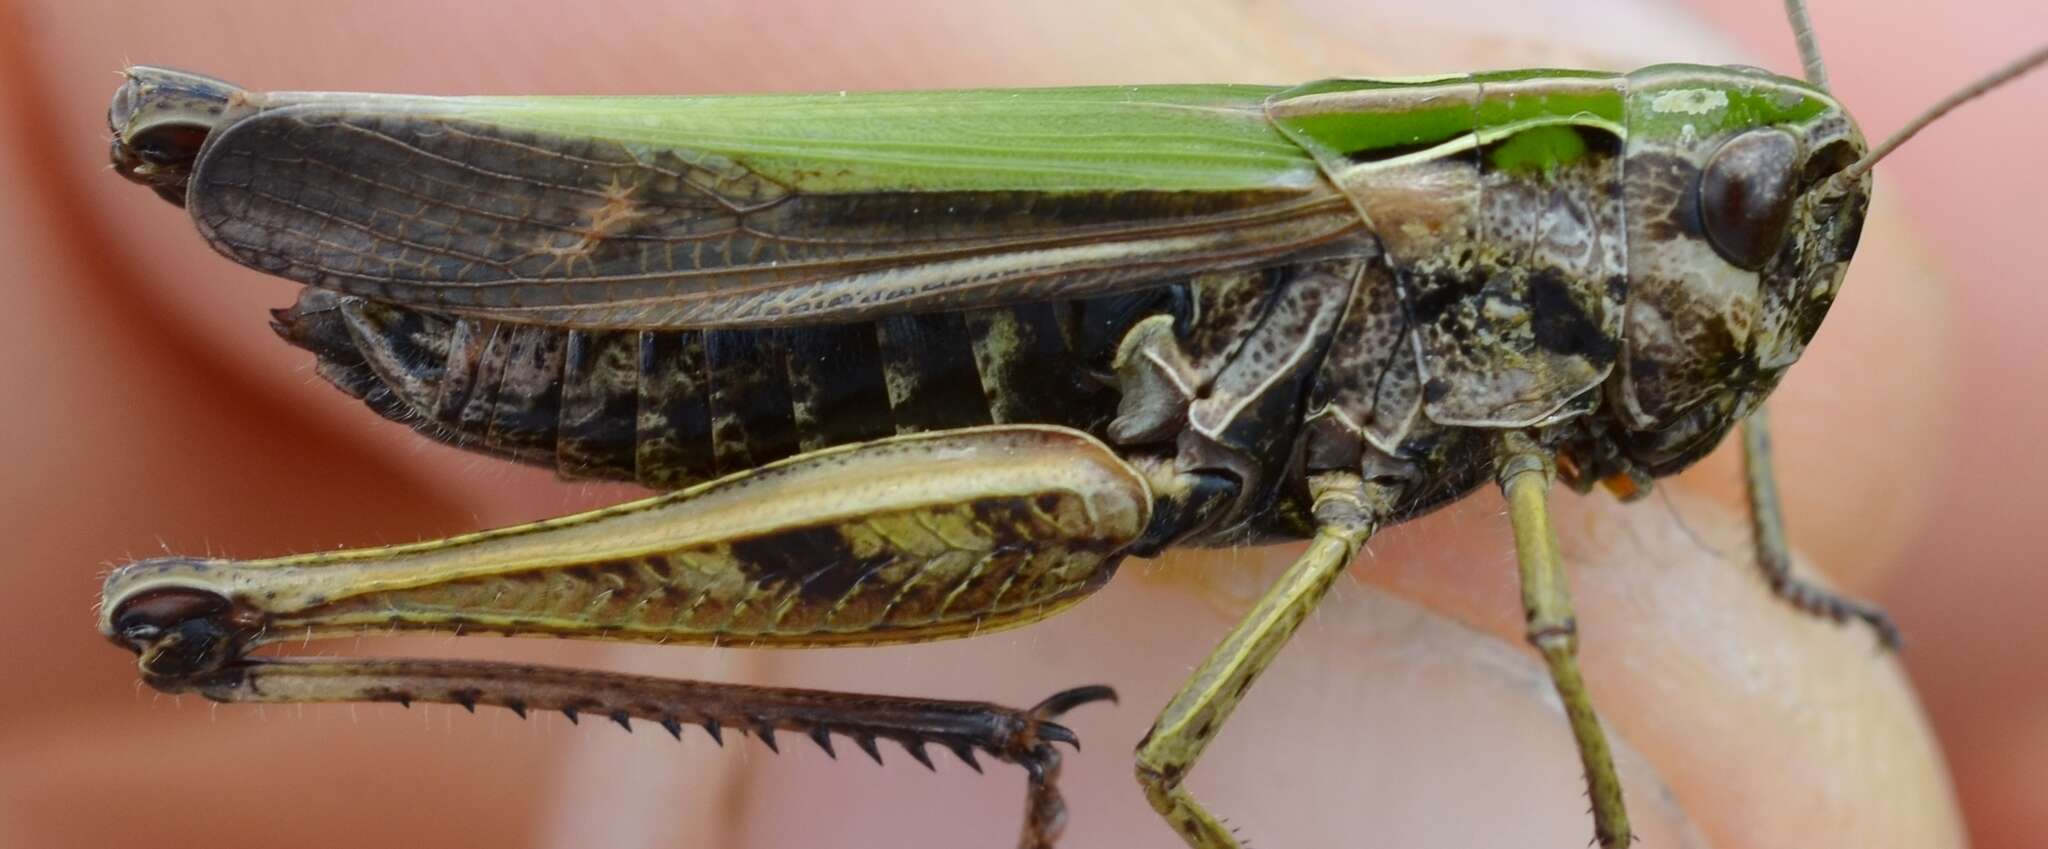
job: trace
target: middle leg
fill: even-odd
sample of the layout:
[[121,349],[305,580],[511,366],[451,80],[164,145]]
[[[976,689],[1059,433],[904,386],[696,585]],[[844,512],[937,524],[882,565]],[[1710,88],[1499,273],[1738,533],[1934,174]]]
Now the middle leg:
[[1186,775],[1258,676],[1267,667],[1353,559],[1391,503],[1391,490],[1362,480],[1356,473],[1324,473],[1310,479],[1318,532],[1310,546],[1213,651],[1161,713],[1137,750],[1137,777],[1151,804],[1192,848],[1201,849],[1235,849],[1240,843],[1183,785]]

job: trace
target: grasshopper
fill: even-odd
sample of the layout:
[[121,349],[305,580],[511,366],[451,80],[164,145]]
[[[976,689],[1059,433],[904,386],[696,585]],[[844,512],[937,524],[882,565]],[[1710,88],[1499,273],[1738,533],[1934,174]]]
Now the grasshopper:
[[1154,808],[1194,847],[1239,845],[1183,782],[1233,708],[1372,533],[1494,483],[1508,497],[1531,641],[1546,662],[1578,744],[1602,846],[1631,842],[1621,786],[1575,658],[1578,638],[1546,503],[1553,481],[1636,498],[1742,426],[1760,565],[1775,591],[1804,610],[1897,635],[1882,611],[1793,578],[1772,481],[1762,403],[1820,325],[1855,249],[1877,159],[1948,107],[2048,59],[2035,52],[1873,149],[1827,90],[1796,3],[1808,81],[1737,68],[1661,65],[1623,75],[1549,70],[1267,86],[1181,86],[698,98],[445,98],[247,91],[204,75],[131,68],[110,112],[116,169],[182,207],[223,256],[308,286],[273,326],[339,388],[432,438],[581,477],[634,480],[667,494],[575,516],[419,544],[252,561],[168,556],[127,565],[108,578],[99,625],[156,688],[230,702],[383,701],[487,705],[753,734],[804,733],[829,751],[837,734],[879,760],[878,740],[893,740],[929,766],[929,745],[1019,764],[1029,775],[1022,846],[1051,846],[1066,821],[1057,785],[1066,710],[1114,695],[1106,686],[1069,689],[1031,707],[713,684],[489,662],[251,657],[263,644],[375,627],[769,646],[895,643],[963,636],[1031,623],[1083,600],[1123,561],[1173,548],[1309,539],[1309,547],[1191,677],[1137,748],[1137,776]]

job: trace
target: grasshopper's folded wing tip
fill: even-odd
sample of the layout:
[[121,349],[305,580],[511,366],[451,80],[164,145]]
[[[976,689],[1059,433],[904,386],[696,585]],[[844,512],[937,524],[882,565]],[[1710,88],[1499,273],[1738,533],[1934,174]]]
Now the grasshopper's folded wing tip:
[[184,206],[188,177],[208,135],[230,117],[244,92],[239,87],[217,78],[162,67],[139,65],[125,68],[107,114],[112,139],[110,159],[117,174],[149,187],[174,205]]

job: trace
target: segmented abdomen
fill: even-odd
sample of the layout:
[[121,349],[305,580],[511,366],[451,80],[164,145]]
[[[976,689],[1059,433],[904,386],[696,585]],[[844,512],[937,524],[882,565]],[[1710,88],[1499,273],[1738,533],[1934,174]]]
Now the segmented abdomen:
[[278,313],[277,329],[286,339],[317,354],[321,374],[387,417],[460,447],[555,467],[565,477],[634,480],[657,489],[680,487],[811,450],[895,434],[996,423],[1058,424],[1098,433],[1115,412],[1117,396],[1107,374],[1108,359],[1132,318],[1175,296],[1165,289],[1095,301],[1029,304],[964,312],[896,316],[839,325],[751,330],[663,331],[588,331],[460,318],[308,288],[294,308]]

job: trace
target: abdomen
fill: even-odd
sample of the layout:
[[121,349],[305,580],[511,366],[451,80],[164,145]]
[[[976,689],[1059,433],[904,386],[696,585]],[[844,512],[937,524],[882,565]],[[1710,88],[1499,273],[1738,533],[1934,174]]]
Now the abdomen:
[[748,330],[590,331],[462,318],[311,289],[277,321],[279,335],[319,356],[319,373],[384,416],[458,447],[554,467],[565,477],[634,480],[656,489],[681,487],[812,450],[896,434],[1004,423],[1058,424],[1099,434],[1116,412],[1117,396],[1106,367],[1123,332],[1134,320],[1178,301],[1172,286],[1135,294],[1087,301],[1039,303],[961,312],[895,316],[845,324]]

